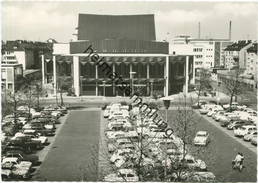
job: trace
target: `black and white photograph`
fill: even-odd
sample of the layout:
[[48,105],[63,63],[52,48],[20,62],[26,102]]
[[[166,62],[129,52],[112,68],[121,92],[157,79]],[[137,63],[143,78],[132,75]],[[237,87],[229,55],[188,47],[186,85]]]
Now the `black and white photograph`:
[[147,0],[131,1],[127,0],[79,1],[57,1],[1,0],[1,159],[1,181],[42,182],[231,182],[257,182],[257,118],[258,20],[258,1],[169,1]]

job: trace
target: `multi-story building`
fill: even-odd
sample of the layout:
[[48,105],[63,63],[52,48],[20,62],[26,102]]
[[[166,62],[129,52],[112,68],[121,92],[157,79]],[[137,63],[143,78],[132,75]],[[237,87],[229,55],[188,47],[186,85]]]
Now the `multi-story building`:
[[156,93],[163,95],[169,95],[183,91],[183,88],[187,88],[188,83],[193,74],[193,56],[189,55],[170,55],[168,42],[160,42],[156,40],[155,29],[154,15],[105,15],[79,14],[79,23],[74,41],[64,44],[54,44],[53,57],[42,56],[42,71],[43,85],[51,87],[52,85],[54,94],[60,86],[60,81],[66,78],[66,84],[73,89],[76,96],[84,95],[107,96],[123,96],[126,94],[120,89],[122,84],[111,79],[103,72],[103,68],[98,67],[93,60],[85,50],[91,46],[109,69],[111,73],[115,73],[124,81],[130,84],[134,90],[140,90],[143,96],[147,96]]
[[[219,67],[222,65],[223,61],[223,56],[224,54],[223,49],[228,45],[232,43],[229,39],[191,39],[190,43],[196,46],[201,46],[203,49],[201,51],[203,54],[203,61],[202,66],[205,68],[214,68]],[[200,52],[200,50],[196,50],[196,52]]]
[[247,53],[246,68],[246,73],[249,74],[254,75],[252,76],[257,77],[257,71],[258,63],[258,59],[257,55],[258,47],[257,48],[258,43],[253,43],[252,46],[247,49]]
[[239,41],[227,46],[224,50],[225,59],[224,64],[225,62],[225,68],[230,69],[235,68],[233,67],[238,67],[241,69],[245,69],[246,67],[247,53],[247,49],[251,47],[252,45],[252,44],[251,40],[245,41],[247,40],[242,40],[240,41]]
[[194,68],[198,69],[199,68],[208,68],[206,69],[217,67],[221,67],[223,64],[224,52],[224,48],[228,45],[233,43],[227,39],[197,39],[191,38],[188,36],[177,36],[173,41],[173,43],[170,48],[171,52],[172,53],[176,54],[180,53],[181,54],[186,53],[186,52],[191,54],[194,55]]
[[1,79],[2,83],[1,88],[2,86],[2,91],[3,93],[10,92],[12,93],[17,90],[17,88],[21,85],[23,73],[22,64],[1,64]]

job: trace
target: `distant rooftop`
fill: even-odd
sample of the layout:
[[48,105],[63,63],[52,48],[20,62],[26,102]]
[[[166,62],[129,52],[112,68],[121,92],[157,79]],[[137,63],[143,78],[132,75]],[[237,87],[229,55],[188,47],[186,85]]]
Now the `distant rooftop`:
[[243,40],[236,42],[226,47],[225,51],[239,51],[246,46],[251,43],[251,40],[245,41],[247,40]]
[[52,50],[52,43],[42,42],[34,41],[36,42],[25,40],[9,40],[5,42],[2,42],[2,51],[24,51],[26,49],[37,49]]
[[112,40],[116,39],[137,40],[154,41],[156,40],[154,14],[126,15],[109,15],[87,14],[79,14],[78,33],[78,40],[87,40],[91,41],[100,40],[110,39]]

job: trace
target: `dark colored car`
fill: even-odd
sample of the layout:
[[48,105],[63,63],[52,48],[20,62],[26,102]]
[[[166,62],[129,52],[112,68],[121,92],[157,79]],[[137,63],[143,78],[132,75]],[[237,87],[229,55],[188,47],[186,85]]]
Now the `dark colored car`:
[[23,136],[21,137],[16,137],[16,139],[15,140],[11,140],[9,141],[9,145],[11,145],[25,147],[26,150],[30,152],[30,151],[42,149],[43,147],[41,143],[42,142],[36,141],[31,140],[31,138],[27,136]]
[[38,165],[40,164],[39,159],[40,158],[36,155],[27,155],[22,152],[22,151],[17,150],[14,150],[6,152],[5,157],[15,157],[19,158],[23,161],[28,161],[32,162],[32,165]]
[[34,131],[35,129],[37,133],[39,133],[44,136],[54,136],[55,134],[55,130],[51,129],[47,129],[43,126],[39,125],[34,125],[31,127]]
[[232,129],[238,128],[244,125],[253,125],[253,123],[252,122],[242,121],[234,121],[232,122],[227,125],[227,129],[230,130],[234,130]]
[[2,146],[2,153],[4,154],[10,151],[17,151],[15,150],[23,152],[24,153],[32,153],[30,152],[32,151],[28,152],[28,148],[27,150],[24,146],[20,146],[14,145],[8,144],[10,145]]

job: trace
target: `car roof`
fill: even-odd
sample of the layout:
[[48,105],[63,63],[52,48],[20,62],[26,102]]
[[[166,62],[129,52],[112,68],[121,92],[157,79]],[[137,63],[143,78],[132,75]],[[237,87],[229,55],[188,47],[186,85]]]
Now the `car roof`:
[[200,135],[206,135],[207,133],[207,131],[198,131],[197,134]]
[[118,169],[119,173],[125,174],[130,173],[135,174],[135,171],[132,169],[119,169],[119,171]]

